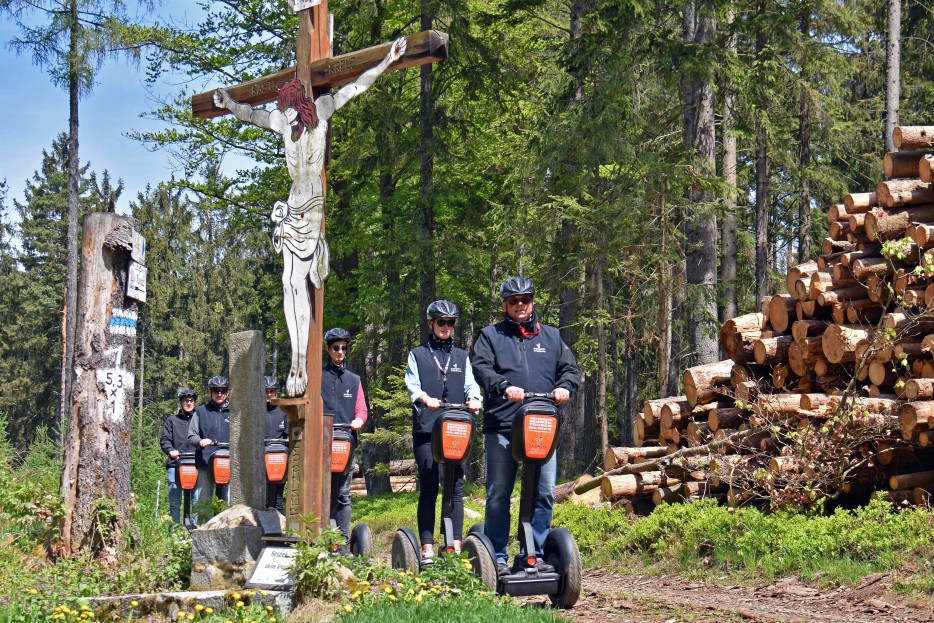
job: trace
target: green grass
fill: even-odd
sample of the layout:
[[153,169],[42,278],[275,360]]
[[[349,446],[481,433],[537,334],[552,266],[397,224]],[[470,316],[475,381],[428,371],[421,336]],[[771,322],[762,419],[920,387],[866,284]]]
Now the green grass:
[[907,576],[902,582],[906,589],[930,590],[931,560],[934,556],[934,524],[931,513],[922,509],[910,509],[896,512],[888,502],[876,501],[855,511],[839,510],[826,515],[785,512],[767,513],[754,508],[728,509],[710,501],[693,504],[662,505],[650,516],[639,519],[626,518],[624,514],[607,510],[594,510],[564,505],[556,508],[555,524],[566,527],[575,535],[586,564],[604,564],[625,568],[637,564],[652,565],[665,572],[674,571],[696,576],[708,570],[731,573],[740,578],[772,579],[789,576],[820,580],[828,584],[853,583],[872,573],[901,571]]
[[488,623],[492,621],[499,623],[555,623],[568,621],[554,611],[537,607],[522,607],[507,603],[465,599],[452,599],[448,601],[425,602],[421,604],[408,602],[385,608],[363,610],[342,613],[337,620],[343,623],[410,623],[414,621],[457,623]]

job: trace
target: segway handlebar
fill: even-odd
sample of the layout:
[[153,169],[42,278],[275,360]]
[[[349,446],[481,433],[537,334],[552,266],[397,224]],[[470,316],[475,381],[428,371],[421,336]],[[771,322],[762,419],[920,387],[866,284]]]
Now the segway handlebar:
[[536,392],[525,392],[524,395],[525,400],[534,399],[543,399],[554,400],[553,393],[549,392],[548,393]]

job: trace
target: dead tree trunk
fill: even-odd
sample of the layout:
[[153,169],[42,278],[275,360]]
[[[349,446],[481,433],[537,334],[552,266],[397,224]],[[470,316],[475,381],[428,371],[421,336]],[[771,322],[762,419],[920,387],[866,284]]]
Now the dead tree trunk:
[[126,296],[130,254],[136,220],[110,213],[92,213],[85,218],[82,257],[82,271],[77,307],[78,314],[72,400],[68,413],[68,425],[61,485],[64,507],[63,544],[67,553],[116,541],[130,512],[130,444],[135,377],[134,373],[137,302]]

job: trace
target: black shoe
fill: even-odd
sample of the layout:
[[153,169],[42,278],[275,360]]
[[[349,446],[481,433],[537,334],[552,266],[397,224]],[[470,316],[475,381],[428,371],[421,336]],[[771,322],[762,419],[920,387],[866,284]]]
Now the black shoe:
[[338,556],[347,557],[351,557],[351,552],[349,546],[344,544],[338,546],[336,553]]
[[499,562],[497,565],[497,576],[501,578],[512,574],[512,569],[507,563],[503,562]]
[[435,561],[433,553],[429,554],[423,553],[420,562],[421,566],[426,566],[434,564]]
[[554,573],[557,571],[553,565],[549,564],[540,558],[539,557],[536,561],[535,567],[540,574],[547,573]]

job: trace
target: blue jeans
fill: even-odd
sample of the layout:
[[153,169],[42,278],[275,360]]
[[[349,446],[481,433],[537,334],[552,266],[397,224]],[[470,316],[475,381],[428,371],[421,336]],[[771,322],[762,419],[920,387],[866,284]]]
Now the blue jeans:
[[[487,461],[486,491],[487,499],[485,514],[485,533],[492,543],[497,562],[507,563],[508,559],[506,549],[511,524],[510,509],[510,501],[516,478],[519,464],[512,457],[510,441],[508,435],[496,433],[486,433],[484,437]],[[542,547],[551,527],[552,520],[557,461],[555,453],[549,461],[541,466],[535,489],[535,495],[531,524],[537,557],[542,557]],[[527,554],[520,544],[520,556]]]
[[178,524],[181,520],[181,506],[183,498],[183,491],[176,483],[176,467],[169,467],[167,470],[168,492],[169,509],[170,515],[174,523]]

